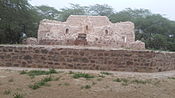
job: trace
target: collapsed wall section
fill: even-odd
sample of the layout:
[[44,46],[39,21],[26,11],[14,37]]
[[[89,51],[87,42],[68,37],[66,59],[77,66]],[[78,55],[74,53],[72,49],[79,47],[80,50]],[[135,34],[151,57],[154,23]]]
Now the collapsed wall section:
[[120,71],[124,71],[145,72],[155,72],[162,71],[175,70],[175,53],[171,52],[161,52],[137,50],[118,50],[110,48],[104,48],[86,47],[64,46],[29,46],[23,45],[19,46],[11,45],[0,45],[0,66],[11,67],[22,67],[43,68],[51,68],[70,69],[74,69],[95,70],[103,70]]

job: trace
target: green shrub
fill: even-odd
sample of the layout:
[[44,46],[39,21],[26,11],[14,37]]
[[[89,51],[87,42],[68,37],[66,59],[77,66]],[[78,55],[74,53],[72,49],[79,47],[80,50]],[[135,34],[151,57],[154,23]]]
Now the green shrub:
[[54,69],[49,69],[49,73],[52,74],[52,73],[56,73],[58,72]]
[[37,82],[32,85],[29,85],[29,88],[31,88],[35,90],[41,87],[42,86],[47,86],[47,82],[55,80],[50,76],[49,77],[45,77],[45,78]]
[[24,71],[24,70],[19,73],[21,74],[27,74],[27,71]]
[[131,82],[131,83],[144,84],[148,83],[150,81],[138,80],[134,80],[132,81]]
[[112,73],[106,72],[101,72],[101,74],[108,75],[112,75]]
[[26,72],[28,71],[23,71],[19,73],[21,74],[26,74],[32,77],[40,75],[45,75],[59,73],[54,69],[49,69],[49,71],[37,70],[33,70]]
[[83,73],[74,73],[73,76],[73,78],[77,79],[80,78],[85,78],[88,79],[96,77],[94,76],[89,74]]
[[168,77],[168,79],[170,79],[175,80],[175,77]]

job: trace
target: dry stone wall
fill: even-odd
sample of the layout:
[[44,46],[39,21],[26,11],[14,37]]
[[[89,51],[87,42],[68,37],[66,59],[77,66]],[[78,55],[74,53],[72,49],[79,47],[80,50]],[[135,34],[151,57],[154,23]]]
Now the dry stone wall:
[[121,71],[125,71],[146,72],[155,72],[162,71],[175,70],[175,53],[171,52],[160,52],[141,50],[122,50],[118,49],[118,50],[111,48],[104,48],[86,47],[64,46],[42,46],[38,45],[36,46],[18,45],[20,46],[14,45],[0,45],[0,66],[13,67],[23,67],[44,68],[51,68],[72,69],[76,69],[97,70],[104,70]]

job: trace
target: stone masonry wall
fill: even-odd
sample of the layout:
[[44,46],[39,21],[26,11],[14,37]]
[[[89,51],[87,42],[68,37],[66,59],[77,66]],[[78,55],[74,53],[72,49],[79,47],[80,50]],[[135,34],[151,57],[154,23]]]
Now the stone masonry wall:
[[125,71],[146,72],[155,72],[162,71],[175,70],[175,53],[171,52],[162,52],[134,50],[118,50],[111,48],[104,48],[86,47],[64,46],[31,46],[21,45],[17,46],[13,45],[0,45],[0,66],[13,67],[23,67],[44,68],[51,68],[72,69],[76,69],[97,70],[104,70],[121,71]]

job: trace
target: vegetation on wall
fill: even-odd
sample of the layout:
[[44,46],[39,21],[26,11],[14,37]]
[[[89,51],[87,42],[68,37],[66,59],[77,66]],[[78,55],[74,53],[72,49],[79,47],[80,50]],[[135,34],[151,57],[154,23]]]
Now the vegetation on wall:
[[13,44],[20,43],[23,34],[26,34],[28,38],[29,37],[36,37],[37,33],[37,31],[40,20],[45,19],[64,21],[71,15],[96,15],[107,16],[110,20],[111,22],[130,21],[135,22],[136,40],[140,40],[146,43],[146,48],[151,49],[153,49],[175,51],[175,21],[172,21],[166,18],[159,14],[155,14],[150,11],[146,9],[132,9],[128,8],[119,12],[117,12],[110,6],[105,4],[103,5],[99,5],[99,4],[87,6],[82,6],[78,4],[70,4],[70,7],[66,7],[59,10],[55,9],[55,8],[43,5],[41,6],[33,6],[29,4],[28,0],[0,0],[0,44]]

